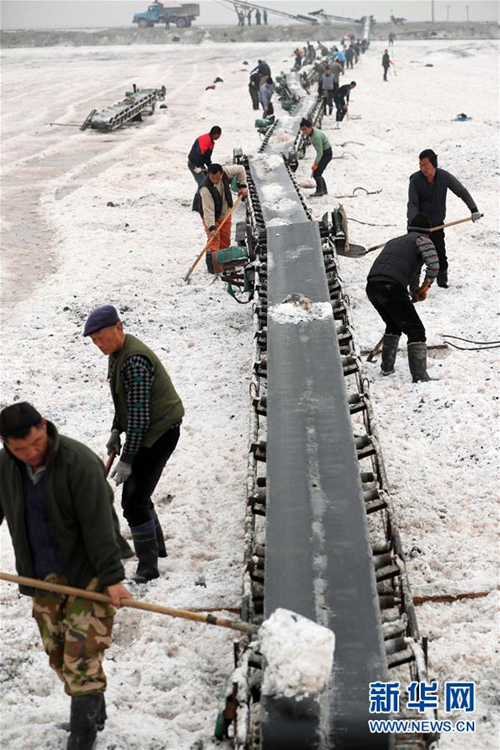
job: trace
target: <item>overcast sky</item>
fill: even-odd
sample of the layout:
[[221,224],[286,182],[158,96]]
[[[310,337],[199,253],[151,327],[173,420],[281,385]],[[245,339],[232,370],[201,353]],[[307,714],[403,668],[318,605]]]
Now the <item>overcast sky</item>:
[[[1,24],[2,29],[81,28],[89,27],[130,26],[135,12],[146,11],[149,0],[1,0],[0,8]],[[327,0],[284,0],[280,2],[263,0],[262,5],[292,13],[306,14],[312,10],[322,9],[331,14],[357,18],[370,13],[380,22],[388,21],[391,14],[415,21],[431,21],[431,0],[341,0],[334,2]],[[434,0],[435,21],[445,21],[449,13],[449,21],[466,21],[467,17],[472,21],[498,21],[498,3],[494,0]],[[235,24],[235,13],[224,0],[200,0],[201,15],[198,21],[202,25]],[[269,15],[270,22],[280,23],[287,22],[278,16]]]

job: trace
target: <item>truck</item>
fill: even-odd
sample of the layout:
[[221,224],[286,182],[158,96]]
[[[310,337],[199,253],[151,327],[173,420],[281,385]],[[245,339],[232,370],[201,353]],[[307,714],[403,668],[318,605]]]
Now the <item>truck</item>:
[[148,8],[146,12],[134,14],[133,23],[137,23],[140,28],[152,27],[158,23],[165,23],[166,28],[173,24],[180,28],[185,28],[191,26],[192,22],[200,13],[200,7],[198,3],[179,4],[174,2],[170,3],[154,2]]

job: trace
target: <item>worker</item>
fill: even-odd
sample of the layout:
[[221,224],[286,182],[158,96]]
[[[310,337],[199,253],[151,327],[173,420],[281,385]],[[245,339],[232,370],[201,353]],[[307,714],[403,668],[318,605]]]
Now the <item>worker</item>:
[[261,13],[259,9],[256,9],[255,19],[256,25],[261,25]]
[[346,68],[349,69],[353,69],[354,65],[354,61],[355,55],[352,45],[351,45],[345,50],[346,62]]
[[302,60],[303,52],[301,49],[297,48],[294,51],[295,59],[294,66],[294,70],[298,70],[301,68],[302,64]]
[[395,36],[396,36],[394,32],[390,31],[392,32],[389,32],[388,39],[389,46],[394,46]]
[[6,407],[0,413],[0,435],[3,445],[0,455],[0,523],[6,518],[11,536],[18,575],[109,594],[112,605],[77,597],[47,592],[21,585],[20,592],[33,598],[32,615],[37,623],[50,666],[64,684],[65,691],[71,698],[68,750],[91,750],[98,730],[102,729],[107,718],[104,695],[106,680],[102,665],[105,650],[110,647],[114,612],[130,594],[123,583],[124,573],[114,529],[112,514],[113,493],[105,478],[105,468],[99,457],[83,444],[62,434],[29,403],[20,401]]
[[245,16],[243,12],[241,11],[237,11],[238,21],[238,26],[244,26],[244,22]]
[[209,132],[198,137],[193,144],[188,156],[188,167],[192,174],[198,186],[199,186],[206,176],[206,172],[211,163],[212,154],[216,141],[221,137],[222,129],[218,126],[213,126]]
[[263,108],[263,117],[266,119],[274,118],[274,109],[271,100],[275,90],[275,86],[272,79],[268,78],[265,83],[260,86],[259,93],[259,100]]
[[384,81],[387,81],[387,75],[389,68],[393,63],[389,56],[388,51],[389,50],[385,49],[382,58],[382,66],[384,71],[383,78]]
[[304,135],[308,135],[316,152],[315,160],[312,166],[313,178],[316,183],[316,190],[311,197],[320,197],[328,194],[327,185],[322,175],[326,167],[332,159],[332,150],[331,145],[326,135],[318,127],[313,127],[310,120],[303,118],[300,124],[300,129]]
[[[478,210],[477,206],[470,194],[457,178],[450,173],[438,167],[438,161],[437,154],[431,149],[426,149],[419,154],[419,171],[414,173],[410,177],[407,211],[407,221],[412,221],[415,214],[421,211],[426,212],[430,217],[433,228],[444,224],[446,214],[446,201],[448,188],[464,202],[472,213],[472,221],[477,222],[482,215]],[[444,229],[432,232],[432,238],[438,254],[440,269],[437,281],[438,286],[442,288],[448,288],[448,262],[446,253]]]
[[264,8],[263,13],[263,17],[264,25],[268,25],[268,15],[266,10]]
[[255,71],[259,76],[260,85],[266,82],[268,78],[271,78],[271,70],[268,64],[263,60],[259,59],[257,65],[251,72],[252,75]]
[[333,111],[333,100],[335,89],[335,77],[332,72],[330,67],[327,63],[323,74],[321,75],[318,87],[318,94],[324,98],[325,102],[325,112],[328,108],[328,114],[331,115]]
[[199,188],[194,198],[192,210],[200,214],[207,237],[210,241],[209,249],[206,254],[206,261],[209,272],[214,273],[214,267],[212,254],[219,250],[230,246],[231,226],[231,216],[225,221],[219,233],[215,234],[217,229],[228,214],[233,205],[233,200],[231,192],[231,182],[234,177],[237,181],[239,193],[244,199],[248,192],[245,168],[241,165],[231,165],[223,168],[220,164],[212,164],[207,176]]
[[[383,341],[381,367],[382,375],[388,375],[394,372],[398,347],[401,334],[405,333],[408,338],[408,362],[413,382],[430,380],[427,370],[427,353],[425,328],[413,304],[425,300],[428,290],[438,275],[439,263],[435,247],[430,238],[431,221],[426,213],[420,212],[413,217],[406,234],[388,241],[369,271],[366,295],[386,325]],[[425,263],[425,279],[419,287],[419,280],[415,283]],[[411,298],[408,293],[408,286],[416,286]]]
[[346,60],[346,56],[344,51],[339,49],[336,53],[335,58],[336,60],[339,64],[341,67],[343,73],[344,71]]
[[351,90],[356,87],[356,81],[351,81],[351,82],[340,87],[335,91],[334,100],[337,112],[336,113],[336,121],[342,121],[346,113],[347,113],[350,95]]
[[253,109],[258,111],[259,107],[259,98],[260,78],[259,74],[256,72],[250,75],[249,86],[248,85],[250,96],[252,101]]
[[[133,580],[137,583],[145,583],[159,577],[158,557],[167,557],[163,532],[151,498],[162,473],[178,442],[184,408],[167,372],[156,354],[135,336],[125,333],[116,308],[111,305],[104,305],[94,310],[85,322],[84,332],[108,359],[108,375],[115,412],[110,435],[106,447],[109,455],[115,450],[119,460],[111,475],[117,485],[123,484],[122,499],[123,514],[129,525],[137,557],[139,561]],[[125,432],[125,442],[122,449],[120,435]]]

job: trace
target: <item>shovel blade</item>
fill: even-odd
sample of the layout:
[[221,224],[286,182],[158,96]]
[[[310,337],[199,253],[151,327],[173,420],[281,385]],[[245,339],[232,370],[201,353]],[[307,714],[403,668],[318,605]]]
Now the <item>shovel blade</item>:
[[342,247],[337,248],[337,254],[344,257],[349,258],[357,258],[362,257],[371,251],[360,245],[349,243],[347,249]]

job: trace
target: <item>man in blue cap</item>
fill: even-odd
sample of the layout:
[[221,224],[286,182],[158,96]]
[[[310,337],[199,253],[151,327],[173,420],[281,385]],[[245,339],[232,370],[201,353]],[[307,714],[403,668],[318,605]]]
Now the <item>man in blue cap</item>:
[[[166,370],[154,352],[135,336],[125,333],[117,311],[112,305],[104,305],[94,310],[87,319],[84,332],[108,359],[108,374],[115,411],[110,437],[106,445],[109,456],[114,450],[121,458],[111,474],[117,485],[123,484],[122,503],[123,513],[130,527],[139,564],[134,579],[139,584],[159,577],[158,558],[167,556],[163,534],[151,498],[165,466],[177,445],[184,408]],[[123,432],[126,436],[122,450],[120,436]]]

